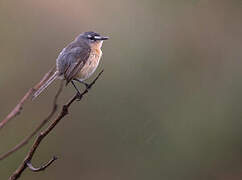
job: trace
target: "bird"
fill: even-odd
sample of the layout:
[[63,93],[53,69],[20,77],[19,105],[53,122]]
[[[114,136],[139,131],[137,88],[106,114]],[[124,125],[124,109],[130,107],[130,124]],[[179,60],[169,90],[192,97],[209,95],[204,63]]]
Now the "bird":
[[78,89],[74,82],[75,81],[83,84],[87,87],[90,85],[84,81],[89,78],[95,71],[99,63],[102,56],[102,52],[101,48],[104,40],[108,40],[110,38],[106,36],[102,36],[97,33],[92,31],[88,31],[80,34],[69,44],[62,50],[56,60],[56,70],[52,76],[34,93],[32,99],[34,99],[40,95],[55,79],[61,79],[66,81],[66,85],[71,82],[74,87],[80,95],[80,93]]

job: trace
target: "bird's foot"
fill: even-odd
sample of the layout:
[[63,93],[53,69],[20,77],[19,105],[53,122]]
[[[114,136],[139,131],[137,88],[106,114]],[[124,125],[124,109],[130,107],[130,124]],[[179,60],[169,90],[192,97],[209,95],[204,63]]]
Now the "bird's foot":
[[76,100],[79,101],[82,99],[83,95],[79,92],[77,92],[76,96]]
[[91,89],[91,85],[85,82],[81,82],[86,86],[86,90],[87,90]]

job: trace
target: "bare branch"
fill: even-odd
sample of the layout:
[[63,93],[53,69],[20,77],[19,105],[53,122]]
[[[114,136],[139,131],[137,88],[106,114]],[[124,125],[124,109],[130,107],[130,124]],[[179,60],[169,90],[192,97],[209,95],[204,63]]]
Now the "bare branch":
[[49,72],[45,74],[41,81],[34,86],[34,87],[28,90],[28,91],[19,102],[15,107],[0,123],[0,129],[4,127],[9,121],[15,117],[20,114],[20,113],[23,108],[23,106],[26,101],[30,96],[31,98],[31,96],[48,78],[54,73],[55,69],[55,67],[53,67]]
[[40,129],[52,118],[57,110],[58,104],[57,106],[57,102],[58,98],[62,91],[63,87],[63,80],[61,83],[58,91],[54,98],[52,111],[50,113],[36,128],[31,134],[26,137],[18,144],[10,150],[7,152],[1,155],[0,156],[0,160],[2,160],[9,156],[13,153],[20,149],[21,148],[29,142],[29,140],[31,140],[34,135],[36,135],[37,131],[38,133]]
[[23,161],[14,173],[10,176],[9,180],[14,180],[18,179],[26,168],[28,167],[27,162],[28,164],[31,160],[35,152],[39,146],[41,142],[55,127],[60,121],[62,119],[68,114],[69,108],[73,102],[77,100],[81,100],[85,94],[87,94],[89,89],[92,87],[103,72],[103,69],[98,75],[92,82],[83,92],[84,93],[78,94],[78,93],[69,100],[66,104],[62,106],[62,110],[57,117],[47,128],[47,129],[41,132],[36,139],[30,150]]
[[57,160],[57,157],[54,156],[50,161],[43,165],[38,168],[33,167],[33,166],[30,161],[26,163],[26,164],[31,171],[36,172],[43,171],[49,166],[56,160]]

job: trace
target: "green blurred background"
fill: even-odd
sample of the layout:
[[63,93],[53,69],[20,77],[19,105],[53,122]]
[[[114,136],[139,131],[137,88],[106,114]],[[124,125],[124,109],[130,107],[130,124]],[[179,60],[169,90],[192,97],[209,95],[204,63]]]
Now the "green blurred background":
[[[131,0],[107,1],[95,0],[91,1],[71,0],[26,0],[16,1],[0,0],[0,106],[0,118],[4,118],[28,89],[38,82],[45,73],[52,67],[59,52],[81,32],[92,30],[111,37],[103,46],[103,58],[98,70],[106,69],[103,75],[83,101],[73,104],[69,114],[43,142],[33,158],[33,165],[38,166],[55,155],[60,158],[44,172],[33,173],[26,169],[21,178],[27,180],[53,179],[118,180],[148,180],[235,180],[242,179],[242,39],[242,2],[238,0]],[[56,82],[35,101],[27,103],[22,114],[0,131],[0,153],[4,153],[30,133],[50,111],[53,97],[60,82]],[[22,161],[33,141],[27,146],[8,158],[0,162],[0,179],[7,179]],[[74,89],[69,85],[62,94],[60,102],[64,102],[73,95]]]

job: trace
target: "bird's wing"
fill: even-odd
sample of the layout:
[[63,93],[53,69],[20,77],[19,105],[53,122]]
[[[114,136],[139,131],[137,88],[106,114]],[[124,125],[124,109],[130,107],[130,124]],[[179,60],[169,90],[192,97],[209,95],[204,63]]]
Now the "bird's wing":
[[67,84],[75,77],[78,72],[82,69],[86,62],[90,54],[90,49],[86,48],[87,49],[84,49],[80,47],[76,47],[70,50],[71,51],[66,52],[67,54],[66,58],[68,59],[68,65],[66,67],[64,74],[64,76],[67,82],[65,83]]

